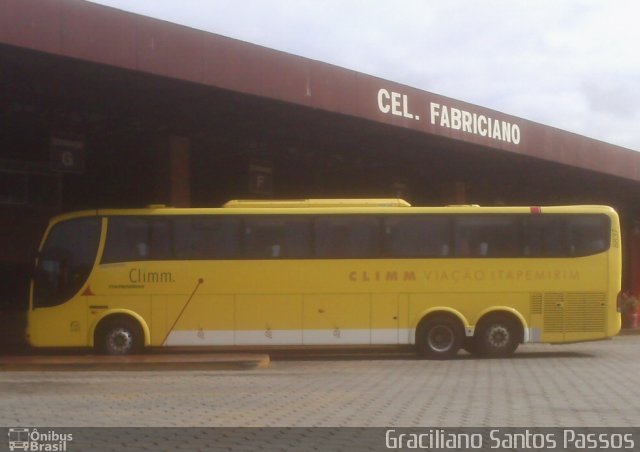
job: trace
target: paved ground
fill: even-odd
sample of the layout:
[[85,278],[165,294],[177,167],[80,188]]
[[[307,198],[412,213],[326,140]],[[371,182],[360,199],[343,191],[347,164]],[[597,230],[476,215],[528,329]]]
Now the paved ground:
[[23,372],[5,371],[0,373],[0,425],[8,427],[41,425],[55,427],[107,426],[111,427],[154,426],[360,426],[506,426],[590,426],[615,427],[640,426],[640,336],[623,336],[610,341],[558,346],[525,345],[510,359],[475,359],[462,353],[459,359],[448,361],[421,361],[408,356],[364,356],[357,359],[315,355],[310,359],[299,354],[285,361],[275,355],[269,368],[243,371],[93,371]]

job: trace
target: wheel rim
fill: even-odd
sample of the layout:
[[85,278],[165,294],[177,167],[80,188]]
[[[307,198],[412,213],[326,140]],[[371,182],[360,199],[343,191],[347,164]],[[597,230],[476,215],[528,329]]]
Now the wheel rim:
[[430,329],[427,335],[427,342],[430,349],[440,353],[446,352],[453,347],[455,340],[455,333],[449,326],[443,325],[437,325]]
[[510,336],[509,329],[505,326],[501,324],[497,324],[495,325],[491,325],[487,330],[486,336],[488,345],[496,349],[505,348],[510,342]]
[[134,339],[131,331],[123,327],[119,327],[111,330],[107,336],[107,343],[106,343],[108,352],[115,354],[125,354],[129,352],[133,347],[133,343]]

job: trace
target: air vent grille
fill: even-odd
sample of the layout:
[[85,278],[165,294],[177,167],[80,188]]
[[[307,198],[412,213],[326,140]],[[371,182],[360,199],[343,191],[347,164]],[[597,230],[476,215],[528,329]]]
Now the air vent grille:
[[564,297],[564,293],[545,293],[543,297],[543,308],[544,312],[543,319],[545,332],[554,333],[559,333],[564,331],[564,311],[563,307]]
[[541,293],[532,293],[530,299],[530,310],[531,314],[542,314],[542,303],[543,297]]
[[532,293],[530,297],[530,314],[543,314],[544,331],[550,333],[566,333],[601,332],[605,330],[606,326],[607,299],[605,293],[597,292],[548,292],[544,293]]
[[565,332],[595,332],[604,331],[605,327],[606,305],[604,293],[567,293],[565,305]]

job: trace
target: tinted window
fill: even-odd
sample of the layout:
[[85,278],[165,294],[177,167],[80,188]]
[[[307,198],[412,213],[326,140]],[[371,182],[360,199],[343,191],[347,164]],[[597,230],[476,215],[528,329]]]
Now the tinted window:
[[455,226],[454,230],[455,240],[455,255],[462,257],[522,257],[522,250],[519,237],[519,221],[517,216],[497,215],[463,215],[455,218]]
[[380,253],[380,222],[377,218],[364,216],[360,217],[348,217],[336,216],[317,219],[315,225],[316,256],[322,258],[363,258],[378,257]]
[[530,216],[523,219],[523,255],[526,257],[559,257],[567,255],[567,249],[565,219],[563,216]]
[[572,256],[584,256],[603,252],[609,248],[610,225],[609,218],[603,215],[585,215],[581,216],[567,216],[568,228],[568,239],[570,252]]
[[242,222],[239,218],[229,217],[200,216],[192,217],[177,217],[173,220],[175,257],[179,259],[229,259],[241,257],[241,240]]
[[97,251],[100,235],[100,218],[91,217],[66,221],[56,224],[51,230],[43,246],[39,256],[34,278],[34,307],[41,307],[52,306],[62,303],[75,295],[82,287],[86,281],[93,267]]
[[173,259],[173,253],[171,219],[158,217],[137,217],[115,216],[108,219],[107,239],[102,259],[103,263],[116,262]]
[[246,257],[253,259],[296,258],[311,258],[311,229],[309,220],[302,218],[266,217],[254,218],[248,217],[245,221],[245,239]]
[[455,216],[435,215],[403,215],[381,218],[370,215],[335,215],[322,217],[286,216],[150,216],[146,217],[116,216],[109,219],[106,245],[102,260],[106,263],[145,260],[172,259],[269,259],[348,258],[493,257],[560,257],[583,256],[605,251],[609,248],[610,222],[606,215],[460,215]]
[[450,221],[448,217],[436,216],[405,216],[397,217],[393,216],[385,219],[384,226],[384,255],[391,257],[444,257],[450,255]]

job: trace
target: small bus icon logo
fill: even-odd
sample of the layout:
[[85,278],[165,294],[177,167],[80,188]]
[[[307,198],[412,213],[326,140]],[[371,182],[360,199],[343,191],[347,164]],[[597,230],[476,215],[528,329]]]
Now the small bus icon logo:
[[29,428],[9,428],[8,432],[9,442],[9,447],[10,451],[21,450],[28,450],[29,446]]

